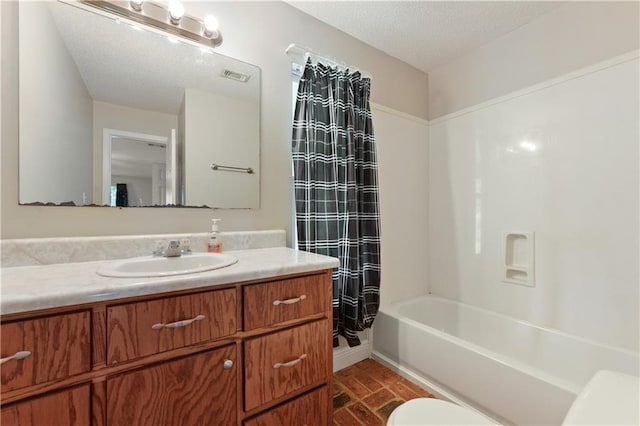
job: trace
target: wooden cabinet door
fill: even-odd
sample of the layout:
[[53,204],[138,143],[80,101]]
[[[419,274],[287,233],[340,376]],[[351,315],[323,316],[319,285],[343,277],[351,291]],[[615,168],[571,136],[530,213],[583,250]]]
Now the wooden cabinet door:
[[90,388],[88,384],[79,387],[7,406],[2,408],[0,418],[2,426],[43,426],[47,425],[90,426]]
[[153,426],[197,426],[201,425],[212,426],[218,425],[225,426],[236,424],[237,417],[237,369],[236,346],[232,345],[155,365],[107,379],[107,425],[114,426],[148,425]]

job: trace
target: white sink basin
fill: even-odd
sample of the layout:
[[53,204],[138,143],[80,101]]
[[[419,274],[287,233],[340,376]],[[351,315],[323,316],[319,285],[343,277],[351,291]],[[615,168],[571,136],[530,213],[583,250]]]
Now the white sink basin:
[[115,261],[99,268],[97,274],[108,277],[157,277],[196,273],[227,267],[237,262],[236,258],[227,254],[211,253],[195,253],[174,257],[161,257],[147,256]]

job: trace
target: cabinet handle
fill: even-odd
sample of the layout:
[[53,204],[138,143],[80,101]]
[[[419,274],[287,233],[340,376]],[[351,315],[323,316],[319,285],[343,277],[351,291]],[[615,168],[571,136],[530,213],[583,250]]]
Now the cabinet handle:
[[191,319],[183,320],[170,323],[166,324],[160,323],[155,324],[150,328],[157,330],[164,328],[178,328],[186,326],[191,324],[196,321],[200,321],[205,319],[205,315],[199,315]]
[[0,365],[11,360],[18,360],[23,359],[31,355],[31,351],[19,351],[14,354],[14,355],[0,359]]
[[302,361],[302,360],[307,358],[307,354],[301,354],[297,359],[284,363],[277,363],[273,365],[273,369],[278,369],[282,367],[291,367],[296,365]]
[[233,367],[233,361],[227,359],[227,360],[224,361],[223,366],[225,369],[229,369]]
[[302,295],[298,297],[285,300],[274,300],[273,303],[274,306],[277,306],[281,304],[286,304],[288,305],[300,302],[302,300],[306,299],[306,295],[302,294],[304,295]]

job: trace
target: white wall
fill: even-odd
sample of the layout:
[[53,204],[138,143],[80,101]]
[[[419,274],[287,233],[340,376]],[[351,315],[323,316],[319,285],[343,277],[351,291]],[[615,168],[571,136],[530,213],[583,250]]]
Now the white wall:
[[169,141],[171,137],[171,129],[176,129],[178,124],[178,117],[175,115],[117,105],[104,102],[94,101],[93,106],[93,188],[95,204],[102,204],[103,154],[103,128],[167,137]]
[[[187,88],[184,99],[184,114],[185,124],[183,136],[184,164],[184,188],[186,205],[215,207],[220,208],[256,208],[260,206],[259,194],[260,189],[259,180],[260,173],[259,142],[260,125],[255,118],[260,116],[259,108],[253,100],[244,100]],[[212,163],[227,166],[249,168],[255,170],[253,174],[210,169]]]
[[[21,5],[20,26],[21,47],[20,66],[23,70],[20,81],[20,112],[22,124],[20,129],[23,142],[20,147],[19,167],[22,179],[20,183],[20,200],[24,203],[40,201],[58,203],[72,201],[79,205],[91,202],[92,193],[91,182],[91,98],[75,64],[57,30],[48,9],[39,4],[26,2]],[[38,121],[38,126],[29,125],[31,121]]]
[[422,118],[427,117],[427,75],[281,2],[186,2],[186,12],[198,16],[214,13],[218,18],[225,38],[220,52],[260,66],[262,71],[261,116],[261,207],[256,210],[218,210],[214,212],[204,209],[130,209],[45,207],[17,206],[18,171],[17,92],[17,52],[16,2],[0,2],[2,70],[2,187],[1,225],[2,238],[166,233],[171,232],[202,232],[208,230],[212,215],[223,218],[222,230],[291,229],[290,153],[291,123],[291,77],[290,59],[283,52],[290,43],[299,43],[330,56],[356,64],[369,71],[373,75],[372,101]]
[[[522,92],[496,103],[489,103],[431,122],[429,134],[429,286],[433,293],[605,343],[638,350],[639,328],[639,145],[639,65],[637,51],[603,65],[529,91]],[[535,231],[536,283],[534,288],[503,283],[503,231]]]
[[640,41],[639,21],[640,3],[634,1],[622,2],[611,1],[597,2],[574,1],[570,2],[491,42],[429,72],[429,111],[431,119],[483,102],[610,58],[638,48]]
[[427,294],[427,284],[428,262],[427,251],[428,244],[427,223],[428,139],[428,127],[426,121],[377,105],[372,105],[373,119],[377,153],[381,225],[381,259],[382,265],[381,288],[381,303],[386,304]]

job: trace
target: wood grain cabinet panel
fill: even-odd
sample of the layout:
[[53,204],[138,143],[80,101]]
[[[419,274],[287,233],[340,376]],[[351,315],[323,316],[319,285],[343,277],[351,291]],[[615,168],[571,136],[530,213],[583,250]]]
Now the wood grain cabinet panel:
[[90,395],[89,384],[60,392],[18,403],[2,408],[0,418],[2,426],[45,426],[49,425],[90,426]]
[[303,396],[286,403],[252,419],[244,422],[244,426],[272,426],[277,425],[300,426],[325,426],[333,423],[328,418],[329,414],[327,407],[330,402],[328,386],[324,386]]
[[[227,426],[236,424],[237,414],[237,379],[236,346],[232,345],[144,368],[107,379],[107,424],[111,426],[130,426],[134,425],[167,426]],[[226,369],[224,364],[228,360],[234,364]]]
[[323,282],[327,279],[327,275],[314,275],[261,284],[243,286],[244,314],[244,330],[251,330],[291,320],[302,318],[309,315],[325,312],[331,305],[330,287]]
[[[5,361],[0,365],[1,379],[1,392],[5,392],[30,386],[66,378],[78,374],[89,371],[91,366],[91,332],[89,311],[52,316],[35,319],[3,323],[0,327],[0,331],[2,338],[0,355]],[[6,359],[22,351],[29,351],[29,355],[22,359]]]
[[[112,306],[107,308],[107,364],[112,364],[216,339],[234,334],[237,328],[236,301],[236,289],[225,289],[174,297],[170,297],[148,301]],[[178,327],[162,327],[158,324],[169,325],[181,322]],[[188,321],[200,316],[204,318],[188,323]]]
[[326,376],[328,359],[330,341],[327,336],[327,318],[271,334],[247,340],[244,344],[244,353],[245,367],[244,371],[245,393],[245,410],[249,411],[271,401],[292,393],[307,386],[327,382]]

